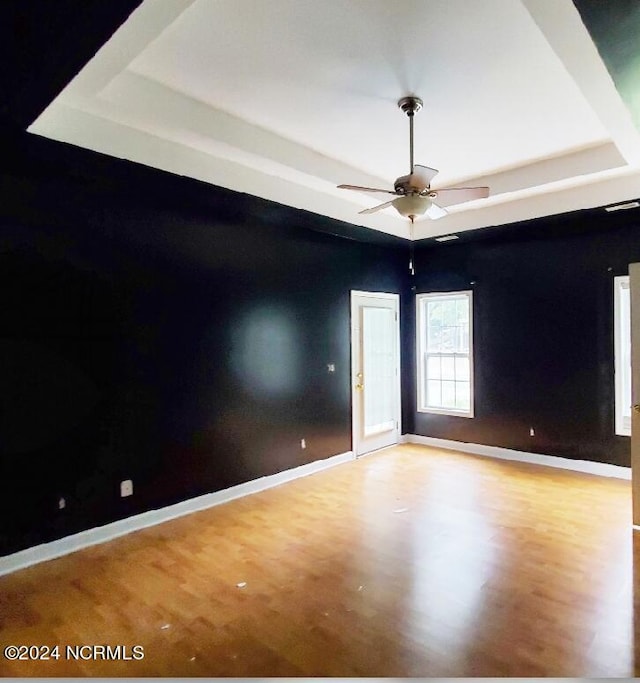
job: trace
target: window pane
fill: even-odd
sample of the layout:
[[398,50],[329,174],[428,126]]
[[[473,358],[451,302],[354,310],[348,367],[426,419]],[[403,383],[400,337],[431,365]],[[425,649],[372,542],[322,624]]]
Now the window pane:
[[438,352],[441,351],[442,335],[442,327],[440,323],[433,323],[428,325],[428,351]]
[[441,382],[436,380],[428,380],[427,383],[427,405],[431,407],[441,407]]
[[470,409],[470,382],[456,382],[456,408],[466,410]]
[[441,379],[441,358],[438,356],[429,356],[427,359],[427,375],[428,379]]
[[444,299],[441,304],[442,308],[443,324],[447,326],[455,326],[457,323],[457,303],[455,299]]
[[442,379],[449,380],[455,380],[455,358],[452,356],[443,356],[441,359],[442,375]]
[[441,343],[441,351],[446,352],[451,352],[455,351],[456,347],[456,339],[458,328],[454,326],[447,326],[442,328]]
[[631,418],[631,405],[632,401],[631,380],[631,347],[630,314],[631,308],[629,288],[620,288],[620,310],[622,314],[619,318],[621,339],[625,342],[621,344],[620,355],[620,366],[622,369],[620,380],[621,386],[621,404],[622,415],[626,418]]
[[393,385],[395,376],[394,355],[394,311],[385,308],[363,307],[362,312],[364,364],[363,369],[365,379],[363,400],[364,408],[364,429],[366,434],[381,429],[383,425],[391,425],[386,428],[393,428],[394,412],[394,395],[388,388]]
[[436,324],[442,325],[443,321],[443,300],[432,300],[427,302],[427,320],[429,325]]
[[457,299],[456,306],[456,318],[457,324],[462,325],[468,325],[469,319],[469,313],[468,300],[466,297],[462,297]]
[[615,405],[615,433],[619,435],[631,436],[631,405],[632,401],[631,382],[631,346],[630,323],[631,318],[630,303],[629,276],[619,276],[614,278],[614,337]]
[[446,408],[455,408],[455,381],[442,381],[442,406]]
[[469,357],[456,356],[455,361],[455,379],[458,381],[464,381],[468,382],[470,378],[469,365]]
[[442,340],[442,318],[443,314],[442,303],[439,301],[428,301],[426,321],[427,323],[427,342],[429,351],[440,351]]
[[455,351],[461,352],[468,353],[469,349],[469,328],[468,324],[463,324],[457,329],[459,330],[458,337],[458,345]]

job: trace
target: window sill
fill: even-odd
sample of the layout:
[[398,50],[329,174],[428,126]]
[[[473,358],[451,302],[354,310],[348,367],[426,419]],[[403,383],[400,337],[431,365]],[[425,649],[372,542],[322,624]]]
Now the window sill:
[[416,412],[428,414],[451,416],[467,418],[473,418],[474,416],[473,411],[458,411],[451,409],[423,408],[418,408]]

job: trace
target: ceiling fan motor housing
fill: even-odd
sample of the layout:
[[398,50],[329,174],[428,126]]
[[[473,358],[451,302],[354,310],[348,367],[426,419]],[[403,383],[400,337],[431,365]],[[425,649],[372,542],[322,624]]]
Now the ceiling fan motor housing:
[[405,175],[397,178],[394,184],[394,189],[396,193],[401,194],[407,194],[408,182],[411,175]]
[[396,179],[394,186],[395,192],[399,194],[405,195],[417,193],[419,194],[430,186],[425,186],[424,178],[417,174],[407,174]]

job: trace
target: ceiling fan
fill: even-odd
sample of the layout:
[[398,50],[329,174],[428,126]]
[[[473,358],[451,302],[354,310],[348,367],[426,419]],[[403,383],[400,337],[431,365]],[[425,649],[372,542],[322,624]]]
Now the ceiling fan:
[[413,116],[422,108],[423,102],[419,97],[408,96],[400,99],[397,105],[408,115],[409,121],[410,173],[395,179],[394,190],[389,190],[344,184],[338,185],[337,188],[366,192],[379,192],[394,195],[398,198],[359,212],[361,214],[370,214],[392,206],[403,216],[408,217],[413,224],[416,217],[425,214],[434,220],[448,214],[443,207],[489,196],[489,187],[461,187],[432,190],[430,184],[439,171],[423,165],[414,164],[414,151]]

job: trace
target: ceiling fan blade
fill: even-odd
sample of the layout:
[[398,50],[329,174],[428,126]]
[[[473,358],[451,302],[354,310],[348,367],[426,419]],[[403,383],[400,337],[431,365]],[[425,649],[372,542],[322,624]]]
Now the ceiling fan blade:
[[395,200],[391,200],[382,204],[360,211],[359,214],[371,214],[388,207],[392,205]]
[[430,218],[434,220],[441,218],[448,215],[448,212],[443,208],[433,203],[431,203],[430,207],[426,211],[426,215]]
[[447,206],[477,199],[489,197],[489,187],[473,187],[471,188],[445,188],[429,192],[428,196],[440,206]]
[[336,187],[340,189],[345,189],[364,192],[374,192],[381,193],[396,194],[396,192],[392,190],[387,190],[378,188],[374,188],[359,186],[345,184],[341,184]]
[[423,182],[425,188],[429,186],[432,180],[439,172],[438,170],[428,167],[423,165],[415,164],[413,168],[413,176],[417,176]]

